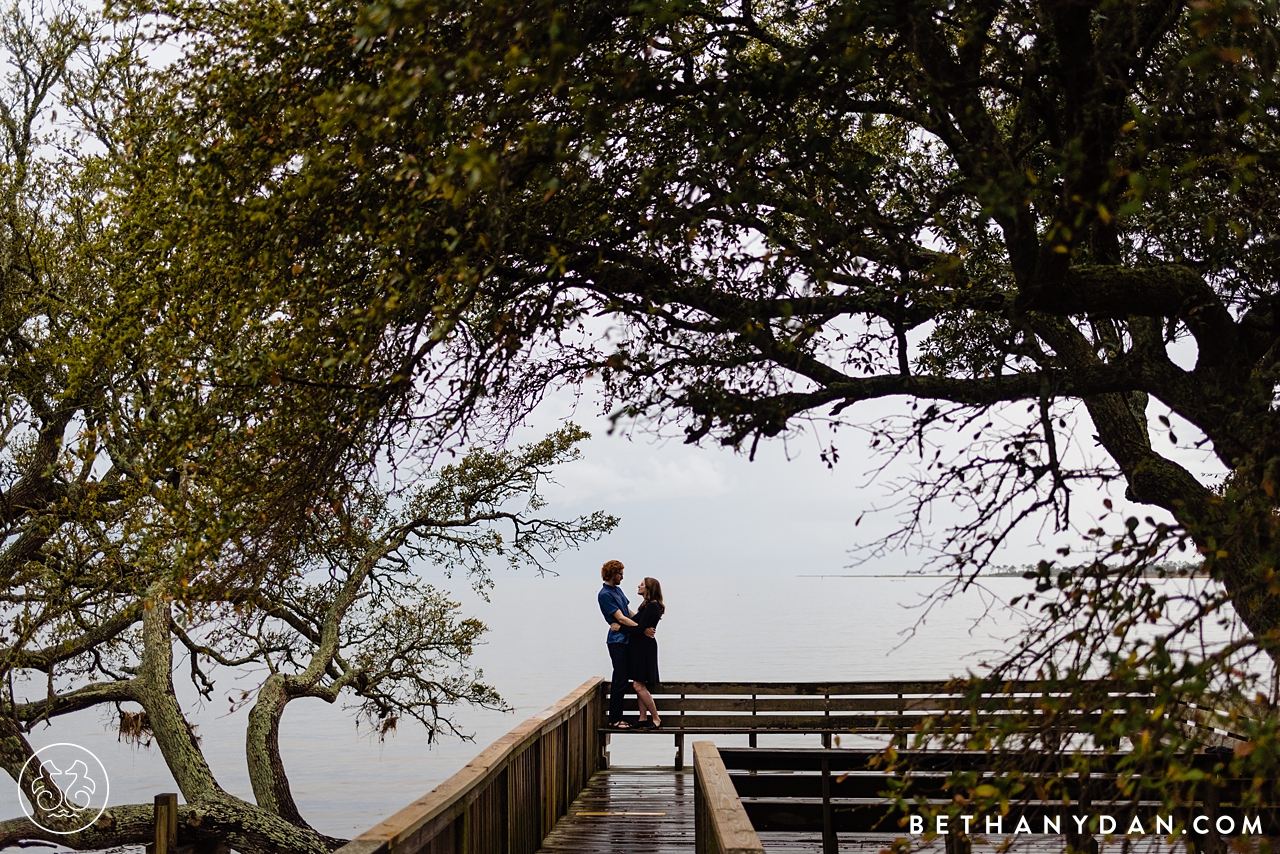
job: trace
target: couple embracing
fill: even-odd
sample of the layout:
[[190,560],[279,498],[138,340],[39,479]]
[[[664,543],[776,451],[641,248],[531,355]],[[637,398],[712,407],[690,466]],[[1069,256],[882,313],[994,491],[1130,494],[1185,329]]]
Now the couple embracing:
[[616,729],[631,729],[631,725],[623,719],[626,688],[629,681],[637,696],[639,711],[638,729],[659,729],[662,723],[650,692],[659,682],[655,627],[665,611],[660,584],[655,578],[645,577],[636,591],[642,599],[640,607],[633,612],[620,586],[624,575],[624,566],[620,561],[610,560],[601,567],[603,586],[598,595],[598,601],[602,614],[610,625],[607,642],[613,669],[610,694],[609,727]]

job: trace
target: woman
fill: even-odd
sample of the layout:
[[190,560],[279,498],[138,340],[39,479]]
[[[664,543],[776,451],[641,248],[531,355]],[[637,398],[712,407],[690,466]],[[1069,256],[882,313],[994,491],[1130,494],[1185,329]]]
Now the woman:
[[646,576],[638,586],[637,593],[643,598],[643,602],[632,618],[635,625],[611,624],[611,629],[628,634],[629,673],[638,701],[640,722],[638,728],[649,729],[661,728],[662,723],[649,689],[656,687],[660,681],[657,660],[657,640],[646,635],[644,630],[656,626],[665,611],[661,587],[656,579]]

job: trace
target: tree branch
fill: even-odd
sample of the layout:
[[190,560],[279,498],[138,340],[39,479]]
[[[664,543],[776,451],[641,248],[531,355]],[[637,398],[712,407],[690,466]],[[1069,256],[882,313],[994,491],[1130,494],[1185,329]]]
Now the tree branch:
[[11,710],[12,715],[29,726],[36,721],[45,720],[105,703],[136,700],[134,680],[119,680],[105,683],[90,683],[72,691],[55,695],[54,697],[32,702],[20,703]]
[[1020,299],[1020,308],[1061,316],[1084,314],[1120,319],[1132,316],[1176,317],[1183,320],[1196,339],[1200,354],[1199,366],[1220,366],[1230,357],[1237,339],[1237,327],[1224,305],[1203,278],[1188,268],[1178,265],[1165,265],[1157,267],[1083,266],[1069,269],[1061,286],[1047,286]]

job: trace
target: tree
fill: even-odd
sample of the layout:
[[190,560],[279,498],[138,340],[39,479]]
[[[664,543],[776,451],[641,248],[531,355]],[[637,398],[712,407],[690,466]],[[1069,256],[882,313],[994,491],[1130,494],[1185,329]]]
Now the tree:
[[[933,435],[961,434],[967,449],[925,461],[924,499],[956,499],[972,512],[942,547],[967,582],[1016,525],[1048,517],[1067,529],[1072,491],[1120,478],[1130,499],[1166,514],[1095,527],[1083,560],[1045,561],[1032,573],[1044,622],[994,675],[1037,674],[1070,684],[1086,673],[1156,681],[1166,701],[1214,689],[1236,704],[1250,697],[1264,657],[1279,658],[1276,369],[1276,10],[1258,2],[816,2],[522,4],[412,1],[343,8],[239,4],[232,13],[176,2],[147,6],[196,43],[180,72],[190,97],[167,117],[177,144],[152,151],[166,182],[133,207],[138,238],[170,245],[198,224],[190,258],[234,257],[226,284],[184,263],[162,269],[261,297],[254,310],[320,318],[315,337],[288,351],[292,382],[334,386],[303,354],[331,339],[393,349],[404,358],[370,366],[379,387],[440,396],[451,426],[488,411],[523,413],[550,384],[601,375],[617,416],[745,450],[811,422],[855,425],[859,402],[898,395],[919,402],[908,424],[875,435],[897,452],[922,451]],[[1190,425],[1231,476],[1215,485],[1153,448],[1147,411],[1152,397]],[[1167,551],[1191,547],[1213,582],[1184,596],[1145,578]],[[1173,752],[1192,747],[1170,723],[1109,715],[1104,731]],[[453,344],[449,386],[406,388],[414,354],[439,353]],[[1106,464],[1070,465],[1073,407],[1089,420]],[[1200,648],[1197,630],[1234,612],[1247,631],[1222,647]],[[1256,743],[1275,746],[1273,715],[1253,730]],[[917,513],[902,533],[919,534]]]
[[[151,569],[144,550],[127,563],[132,585],[113,584],[131,544],[117,540],[105,547],[90,532],[67,525],[56,539],[61,552],[77,556],[60,574],[36,573],[2,599],[12,625],[24,629],[22,639],[5,648],[6,675],[18,680],[37,672],[49,690],[26,700],[12,696],[6,704],[4,764],[15,780],[32,751],[23,733],[65,714],[99,705],[115,705],[124,735],[158,746],[186,801],[179,811],[179,838],[187,842],[228,845],[246,852],[328,851],[345,843],[314,831],[296,807],[279,749],[278,730],[287,705],[298,698],[356,699],[358,717],[384,736],[404,716],[422,723],[430,738],[441,732],[460,734],[448,713],[458,703],[501,708],[501,698],[466,664],[483,624],[459,617],[458,606],[416,574],[422,561],[487,579],[487,559],[505,555],[513,565],[537,564],[560,549],[606,533],[617,521],[601,513],[566,522],[538,517],[540,485],[557,466],[578,457],[576,446],[587,434],[571,426],[515,451],[474,450],[457,463],[442,468],[399,503],[373,489],[312,513],[310,534],[297,544],[291,560],[263,586],[227,585],[216,596],[210,587],[172,586],[165,566]],[[268,676],[238,702],[250,705],[246,735],[246,754],[255,802],[229,795],[217,782],[174,692],[175,647],[188,658],[190,678],[205,699],[213,699],[212,667],[264,666]],[[87,849],[146,841],[152,833],[150,804],[110,806],[96,824],[76,833],[55,835],[57,817],[0,821],[0,844],[39,838]],[[84,607],[93,598],[109,598],[110,610]]]
[[[37,783],[56,788],[55,781],[20,774],[33,752],[26,734],[74,711],[114,707],[124,736],[158,746],[184,797],[178,837],[186,843],[228,843],[243,852],[327,851],[342,843],[314,831],[296,807],[279,751],[278,730],[288,704],[301,697],[354,701],[359,720],[384,736],[405,718],[421,722],[429,737],[459,733],[450,712],[460,702],[500,708],[502,700],[468,662],[483,627],[418,574],[424,563],[486,584],[493,559],[540,567],[558,551],[609,532],[617,520],[600,512],[567,521],[544,517],[541,489],[556,468],[577,458],[586,433],[569,424],[536,443],[509,449],[474,448],[450,464],[424,469],[424,457],[397,452],[381,422],[360,418],[361,393],[300,390],[265,373],[259,384],[217,381],[218,368],[274,329],[246,322],[227,338],[203,335],[161,301],[147,303],[130,278],[144,263],[120,243],[112,206],[154,114],[157,77],[140,59],[137,22],[106,23],[76,6],[10,6],[0,14],[0,44],[6,64],[0,84],[0,395],[0,521],[0,680],[0,766],[20,784],[38,818],[0,821],[0,847],[35,838],[88,849],[143,842],[152,836],[152,805],[111,805],[92,826],[74,833],[34,795]],[[239,701],[250,706],[245,748],[254,794],[252,802],[227,794],[212,773],[173,685],[180,663],[202,696],[212,699],[217,667],[261,666],[268,676]],[[383,451],[393,454],[410,486],[388,487]],[[335,374],[358,385],[359,367]]]

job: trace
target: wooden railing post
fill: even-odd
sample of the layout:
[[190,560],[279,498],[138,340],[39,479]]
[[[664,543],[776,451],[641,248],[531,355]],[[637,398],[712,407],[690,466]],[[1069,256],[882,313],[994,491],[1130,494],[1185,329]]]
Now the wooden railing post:
[[[674,770],[679,771],[683,771],[684,767],[684,733],[677,733],[674,738],[675,751]],[[682,730],[684,725],[685,705],[686,696],[683,692],[680,696],[681,701],[678,722],[678,727]]]
[[823,838],[823,854],[838,854],[838,842],[834,827],[831,800],[830,760],[824,755],[821,761],[821,779]]
[[[1094,836],[1086,820],[1083,832],[1078,832],[1072,827],[1068,827],[1066,834],[1066,839],[1069,851],[1085,854],[1098,854],[1099,848],[1098,840]],[[1090,774],[1086,772],[1079,776],[1080,791],[1077,801],[1076,810],[1078,816],[1087,818],[1091,816]],[[1069,824],[1076,824],[1074,818]]]
[[[610,738],[610,733],[600,730],[597,734],[597,753],[596,764],[597,770],[608,770],[610,762],[609,752]],[[607,720],[607,711],[608,703],[606,692],[611,691],[611,684],[606,682],[599,689],[598,695],[600,703],[593,730],[602,726]]]
[[154,802],[154,854],[175,854],[177,847],[177,793],[163,793],[155,795]]
[[956,829],[951,831],[945,836],[944,848],[945,854],[972,854],[972,840],[960,830]]
[[1210,780],[1205,782],[1205,788],[1203,797],[1204,813],[1208,818],[1209,829],[1202,841],[1202,854],[1224,854],[1226,848],[1222,835],[1217,828],[1217,820],[1220,813],[1220,791],[1217,785]]
[[693,757],[695,792],[695,851],[699,854],[764,854],[764,850],[739,798],[714,742],[703,741],[693,743]]

